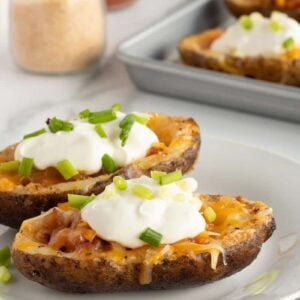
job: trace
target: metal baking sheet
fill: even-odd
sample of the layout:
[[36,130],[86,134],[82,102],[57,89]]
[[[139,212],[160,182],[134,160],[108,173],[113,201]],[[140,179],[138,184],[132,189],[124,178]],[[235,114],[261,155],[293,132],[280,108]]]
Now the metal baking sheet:
[[170,15],[121,44],[118,50],[118,57],[126,66],[129,75],[138,88],[148,92],[156,93],[220,106],[293,121],[300,122],[300,89],[296,87],[291,87],[259,80],[231,75],[183,65],[169,59],[174,55],[178,42],[184,37],[193,33],[202,31],[208,28],[224,26],[233,20],[221,0],[195,0],[181,6]]

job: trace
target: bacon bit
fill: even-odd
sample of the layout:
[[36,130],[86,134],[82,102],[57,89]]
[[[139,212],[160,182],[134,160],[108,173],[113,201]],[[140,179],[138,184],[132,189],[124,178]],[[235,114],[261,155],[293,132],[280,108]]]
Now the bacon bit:
[[6,178],[0,178],[0,190],[3,191],[9,191],[13,190],[13,189],[15,186],[15,184],[10,180]]
[[76,230],[68,228],[62,228],[64,229],[60,229],[53,231],[48,245],[56,250],[60,250],[64,252],[72,252],[76,250],[77,245],[85,241],[80,230]]
[[153,144],[147,152],[147,156],[153,155],[157,154],[161,152],[165,152],[165,154],[168,150],[168,147],[163,143],[157,143]]
[[38,242],[46,244],[48,244],[51,236],[51,231],[43,228],[41,229],[36,233],[35,238],[36,238]]
[[43,227],[48,229],[51,230],[52,230],[59,227],[66,227],[68,222],[66,222],[66,215],[60,210],[56,208],[54,208],[51,212],[45,215],[43,219]]

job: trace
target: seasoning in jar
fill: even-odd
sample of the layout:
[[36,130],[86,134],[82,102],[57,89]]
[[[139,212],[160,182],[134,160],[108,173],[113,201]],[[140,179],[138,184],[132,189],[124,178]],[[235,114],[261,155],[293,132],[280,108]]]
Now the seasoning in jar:
[[65,73],[78,71],[90,65],[99,59],[104,50],[105,38],[105,18],[102,0],[11,0],[10,21],[11,19],[11,47],[15,62],[22,68],[28,70],[41,73]]

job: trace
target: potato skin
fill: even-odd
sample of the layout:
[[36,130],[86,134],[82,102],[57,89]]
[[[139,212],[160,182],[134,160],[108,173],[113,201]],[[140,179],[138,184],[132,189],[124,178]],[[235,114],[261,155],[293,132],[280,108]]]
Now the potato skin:
[[[55,254],[45,255],[38,252],[42,249],[38,247],[35,251],[20,250],[20,242],[24,237],[22,230],[17,234],[13,248],[13,257],[15,265],[23,275],[29,279],[51,288],[66,292],[81,293],[126,291],[152,289],[163,289],[180,288],[194,286],[198,286],[224,278],[237,272],[249,265],[257,256],[263,243],[270,237],[275,229],[275,221],[271,214],[267,214],[265,219],[254,228],[242,230],[226,236],[221,241],[226,253],[226,266],[223,262],[222,256],[220,256],[216,270],[211,269],[210,255],[206,253],[199,255],[197,259],[191,256],[183,255],[175,257],[166,258],[154,266],[152,272],[152,280],[150,284],[144,285],[139,284],[139,275],[141,267],[141,263],[129,262],[125,264],[119,265],[108,259],[97,259],[81,258],[75,255],[70,257],[61,252]],[[260,213],[254,207],[252,214]]]
[[114,176],[121,175],[127,179],[140,177],[142,175],[149,175],[151,170],[158,170],[170,172],[180,168],[184,174],[191,170],[197,158],[200,147],[200,130],[197,124],[193,119],[181,117],[174,117],[158,114],[152,114],[154,120],[151,125],[161,141],[165,139],[168,144],[174,141],[174,145],[168,147],[170,151],[168,154],[152,155],[140,160],[120,169],[114,173],[109,175],[104,175],[74,182],[66,182],[61,184],[57,184],[46,188],[38,186],[33,190],[29,190],[22,186],[17,186],[13,191],[0,191],[0,224],[15,228],[19,228],[24,220],[39,215],[40,213],[67,201],[67,193],[73,193],[87,195],[101,193],[107,185],[111,183]]
[[237,17],[249,14],[253,12],[259,12],[266,16],[270,16],[271,12],[275,10],[276,11],[280,11],[287,14],[292,17],[296,19],[298,21],[300,21],[300,9],[288,9],[280,8],[276,6],[273,5],[270,0],[225,0],[225,2],[231,13]]
[[263,56],[241,57],[215,52],[210,49],[211,44],[224,33],[224,30],[220,28],[216,28],[198,34],[187,37],[180,42],[178,49],[182,60],[185,64],[206,69],[243,76],[272,82],[295,86],[300,86],[300,58],[288,58],[281,56],[273,56],[267,57]]

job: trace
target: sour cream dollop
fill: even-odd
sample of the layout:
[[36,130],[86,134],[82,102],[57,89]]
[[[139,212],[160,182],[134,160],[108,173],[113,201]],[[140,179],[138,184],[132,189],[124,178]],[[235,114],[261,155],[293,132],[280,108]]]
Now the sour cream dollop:
[[253,13],[249,15],[249,20],[252,24],[251,29],[245,29],[242,25],[240,20],[228,28],[223,35],[212,44],[211,49],[214,51],[229,54],[241,56],[271,55],[282,54],[289,50],[291,50],[284,46],[285,41],[289,39],[293,39],[293,47],[300,47],[300,24],[295,20],[282,13],[274,12],[270,18],[266,18],[258,13]]
[[95,125],[82,120],[70,121],[74,126],[74,129],[69,132],[60,131],[56,133],[47,132],[41,135],[24,140],[17,145],[14,156],[16,160],[21,160],[25,157],[33,158],[34,162],[34,166],[38,169],[43,170],[49,167],[55,167],[61,161],[66,159],[70,161],[77,170],[86,174],[94,174],[101,170],[102,166],[101,158],[105,154],[110,155],[120,167],[124,166],[138,159],[145,157],[150,146],[158,141],[156,134],[149,128],[142,124],[135,122],[130,131],[129,136],[123,148],[119,137],[121,130],[118,123],[127,115],[118,111],[116,120],[101,124],[108,138],[103,138],[99,136],[95,129]]
[[[142,178],[127,180],[128,186],[127,190],[123,191],[117,191],[113,184],[109,185],[103,193],[97,196],[97,198],[84,207],[81,212],[82,218],[90,227],[96,231],[97,235],[107,241],[111,241],[117,242],[125,247],[136,248],[147,244],[139,238],[140,234],[149,227],[163,235],[161,244],[171,244],[186,238],[193,238],[205,230],[205,220],[199,211],[202,204],[201,200],[192,194],[197,188],[197,183],[195,179],[191,178],[183,179],[177,182],[162,186],[156,181],[143,175]],[[154,198],[150,200],[142,199],[132,193],[131,189],[134,184],[141,184],[151,189],[154,194]]]

